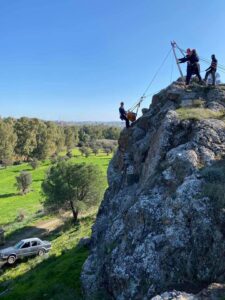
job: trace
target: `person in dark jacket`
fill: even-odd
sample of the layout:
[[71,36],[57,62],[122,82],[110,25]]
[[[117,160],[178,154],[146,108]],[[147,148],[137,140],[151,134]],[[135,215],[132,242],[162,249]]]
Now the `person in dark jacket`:
[[208,76],[211,74],[212,78],[212,85],[216,86],[215,85],[216,76],[217,66],[218,62],[214,54],[211,57],[212,60],[211,63],[210,67],[205,70],[206,72],[205,76],[204,81],[207,81]]
[[124,104],[122,101],[120,104],[119,111],[120,115],[120,119],[125,121],[126,123],[126,128],[129,128],[130,126],[129,120],[127,118],[127,113],[124,108]]
[[187,62],[187,70],[186,81],[186,85],[189,85],[192,75],[196,75],[198,78],[200,83],[202,83],[202,79],[200,74],[200,70],[199,59],[195,49],[191,50],[193,51],[188,51],[189,49],[187,51],[187,55],[185,57],[178,60],[180,62],[178,63],[183,63]]

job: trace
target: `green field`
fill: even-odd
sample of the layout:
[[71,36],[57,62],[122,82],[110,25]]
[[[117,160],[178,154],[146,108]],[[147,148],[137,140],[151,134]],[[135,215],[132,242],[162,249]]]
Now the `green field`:
[[[5,169],[0,169],[0,226],[8,224],[13,226],[21,210],[29,219],[32,218],[37,211],[42,209],[41,202],[43,196],[41,194],[41,184],[48,168],[51,166],[50,161],[45,161],[40,167],[33,171],[29,164],[24,164],[17,166],[12,166]],[[70,159],[71,162],[76,163],[80,163],[82,162],[95,164],[99,166],[106,175],[107,166],[112,156],[106,156],[103,152],[96,156],[92,155],[87,158],[81,156],[78,150],[74,149],[73,151],[74,157]],[[33,181],[31,189],[33,190],[24,196],[18,195],[18,190],[17,192],[15,185],[16,181],[15,177],[23,170],[31,172]],[[10,228],[9,225],[6,229]]]
[[[89,236],[91,232],[91,227],[94,221],[97,208],[92,208],[89,212],[81,213],[77,226],[72,225],[70,215],[66,219],[50,232],[46,231],[43,236],[52,242],[52,249],[49,255],[44,258],[35,258],[20,262],[13,267],[4,266],[0,271],[0,299],[81,299],[80,281],[79,278],[82,265],[88,254],[88,250],[83,247],[78,249],[77,245],[80,238]],[[50,161],[45,161],[34,171],[27,163],[17,166],[13,166],[0,170],[0,225],[6,230],[6,244],[23,237],[37,227],[43,222],[48,221],[53,222],[57,221],[56,216],[44,215],[41,201],[44,197],[41,193],[41,184],[45,176],[46,171],[51,165]],[[84,162],[99,165],[105,175],[111,157],[101,153],[96,156],[92,155],[87,158],[83,157],[76,148],[72,151],[74,156],[69,160],[74,163]],[[27,194],[23,196],[19,195],[15,185],[15,177],[23,170],[31,172],[33,181],[31,191]],[[26,216],[21,222],[17,219],[21,212]],[[1,296],[1,293],[7,290],[7,293]],[[106,175],[105,177],[105,187],[107,187]]]

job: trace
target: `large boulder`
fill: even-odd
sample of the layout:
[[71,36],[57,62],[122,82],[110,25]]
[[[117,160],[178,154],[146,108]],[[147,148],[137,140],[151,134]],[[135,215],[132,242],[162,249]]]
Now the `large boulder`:
[[[186,91],[180,82],[176,82],[155,96],[149,110],[130,128],[123,131],[120,136],[118,149],[109,166],[108,173],[109,186],[102,201],[92,233],[90,254],[84,265],[81,278],[84,292],[86,299],[149,299],[181,284],[185,293],[185,283],[193,283],[200,288],[206,283],[225,280],[225,236],[223,227],[219,222],[224,222],[225,218],[223,209],[217,207],[212,200],[204,192],[205,181],[202,170],[222,158],[225,153],[225,124],[222,118],[214,119],[203,118],[198,120],[179,117],[177,110],[185,99],[201,99],[204,108],[212,107],[225,109],[224,92],[223,86],[212,89],[196,85]],[[216,107],[215,102],[220,104]]]

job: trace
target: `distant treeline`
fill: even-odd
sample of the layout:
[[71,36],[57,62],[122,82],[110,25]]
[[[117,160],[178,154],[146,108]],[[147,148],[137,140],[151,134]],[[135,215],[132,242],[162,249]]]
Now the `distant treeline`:
[[49,121],[44,121],[39,119],[23,117],[19,119],[8,118],[0,119],[0,161],[4,166],[9,165],[16,161],[34,159],[43,160],[54,154],[58,154],[61,150],[70,150],[77,146],[82,147],[101,139],[117,140],[121,130],[119,127],[115,127],[103,125],[85,125],[81,126],[71,125],[62,125]]

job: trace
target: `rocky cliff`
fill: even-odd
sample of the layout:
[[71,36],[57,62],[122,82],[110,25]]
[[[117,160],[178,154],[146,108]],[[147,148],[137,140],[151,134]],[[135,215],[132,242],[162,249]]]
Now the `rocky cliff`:
[[175,289],[188,292],[194,292],[212,282],[220,282],[225,280],[225,199],[223,194],[225,169],[224,157],[225,151],[225,124],[224,120],[225,100],[225,85],[220,85],[215,88],[200,86],[196,84],[186,90],[180,82],[175,82],[153,97],[151,107],[128,129],[124,129],[120,136],[118,150],[112,160],[108,169],[108,177],[109,187],[99,210],[92,234],[90,254],[84,265],[81,277],[86,299],[150,299],[158,294]]

